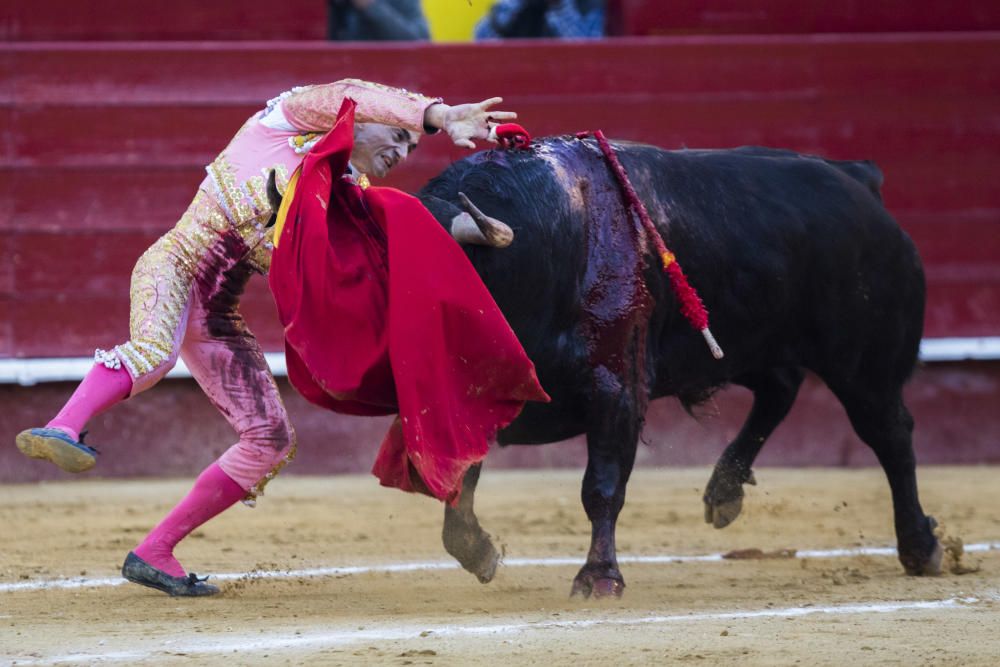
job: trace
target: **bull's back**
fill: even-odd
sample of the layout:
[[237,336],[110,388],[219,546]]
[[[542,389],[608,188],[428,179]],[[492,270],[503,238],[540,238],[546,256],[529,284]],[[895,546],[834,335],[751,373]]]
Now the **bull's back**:
[[[616,151],[668,248],[673,251],[710,313],[710,326],[727,354],[722,361],[713,360],[701,336],[685,322],[648,241],[615,251],[624,236],[643,234],[634,220],[628,223],[619,187],[594,141],[546,139],[530,151],[488,151],[456,163],[424,191],[452,201],[459,190],[469,195],[486,213],[512,225],[516,241],[506,250],[467,246],[467,254],[536,365],[541,382],[554,400],[550,405],[528,403],[521,417],[500,436],[502,442],[547,442],[585,431],[594,366],[593,300],[608,293],[594,281],[640,273],[652,299],[646,350],[652,396],[676,395],[693,400],[747,372],[775,366],[804,366],[822,373],[876,359],[885,377],[904,377],[914,365],[922,325],[923,277],[914,246],[883,207],[877,194],[882,174],[870,163],[828,161],[787,151],[761,148],[668,151],[639,144],[615,142]],[[594,256],[605,258],[600,267],[593,266]]]
[[746,372],[774,366],[804,366],[822,373],[846,372],[879,356],[886,376],[905,378],[915,362],[923,321],[924,283],[921,265],[912,242],[883,207],[880,199],[881,172],[870,162],[837,162],[780,150],[760,148],[702,151],[663,151],[652,147],[623,145],[621,155],[654,218],[660,232],[709,309],[711,327],[728,355],[721,363],[712,360],[699,336],[679,325],[675,304],[663,280],[655,281],[660,309],[654,319],[655,373],[660,393],[697,393],[696,385],[720,383]]

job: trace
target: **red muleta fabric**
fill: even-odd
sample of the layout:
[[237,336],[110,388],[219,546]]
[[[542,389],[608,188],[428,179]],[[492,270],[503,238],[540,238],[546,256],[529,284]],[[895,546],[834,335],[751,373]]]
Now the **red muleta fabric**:
[[530,360],[462,250],[416,198],[394,189],[373,187],[363,190],[343,177],[353,145],[354,102],[346,100],[332,129],[306,157],[271,264],[269,282],[284,329],[289,380],[308,401],[336,412],[359,415],[399,414],[380,447],[372,472],[383,485],[428,494],[451,503],[457,502],[466,469],[484,458],[497,431],[513,421],[527,400],[548,401]]

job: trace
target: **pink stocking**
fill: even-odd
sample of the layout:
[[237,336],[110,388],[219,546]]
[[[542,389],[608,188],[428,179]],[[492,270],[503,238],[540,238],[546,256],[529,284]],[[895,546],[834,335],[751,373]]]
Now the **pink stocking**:
[[197,528],[246,496],[246,491],[223,471],[217,463],[213,463],[202,472],[191,491],[154,529],[133,552],[145,562],[175,577],[183,577],[187,573],[173,555],[173,550],[177,543]]
[[75,440],[79,440],[79,433],[89,419],[128,397],[132,388],[132,380],[126,369],[112,370],[97,362],[87,374],[63,408],[45,427],[63,430]]

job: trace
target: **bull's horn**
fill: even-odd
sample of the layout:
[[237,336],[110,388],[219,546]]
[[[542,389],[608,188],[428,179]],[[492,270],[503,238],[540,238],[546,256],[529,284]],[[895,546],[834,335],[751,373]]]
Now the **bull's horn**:
[[278,189],[276,179],[276,170],[271,168],[266,185],[266,191],[270,206],[272,207],[273,211],[277,212],[282,202],[282,196]]
[[450,228],[451,234],[455,240],[461,244],[487,246],[494,247],[494,244],[488,239],[484,235],[470,214],[463,211],[452,218]]
[[276,170],[272,169],[269,175],[266,187],[266,192],[271,210],[271,214],[265,227],[272,227],[276,222],[278,212],[282,202],[282,197],[278,190],[276,180]]
[[494,218],[487,216],[474,205],[464,193],[459,192],[458,196],[463,208],[467,211],[487,242],[486,244],[500,249],[508,246],[512,243],[514,237],[513,230],[506,224]]

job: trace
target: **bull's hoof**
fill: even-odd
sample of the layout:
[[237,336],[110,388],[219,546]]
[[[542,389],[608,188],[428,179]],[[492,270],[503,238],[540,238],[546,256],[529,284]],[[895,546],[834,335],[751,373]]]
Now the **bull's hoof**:
[[502,557],[494,546],[489,536],[477,525],[473,528],[465,527],[458,529],[451,529],[447,524],[443,536],[443,542],[447,552],[453,556],[465,570],[476,576],[479,582],[485,584],[493,580]]
[[745,477],[737,471],[717,464],[710,479],[703,497],[705,522],[711,524],[718,529],[724,528],[733,522],[741,513],[744,494],[743,487],[744,482],[755,486],[756,481],[751,470]]
[[468,571],[475,575],[480,583],[486,584],[492,581],[495,576],[498,567],[502,557],[490,543],[489,553],[484,556],[479,562],[469,567],[463,566]]
[[625,586],[624,582],[615,579],[605,578],[584,582],[575,579],[571,592],[571,597],[581,595],[585,598],[593,597],[596,599],[608,598],[612,597],[621,598],[624,592]]
[[733,500],[716,505],[705,504],[705,522],[711,524],[717,529],[724,528],[734,521],[739,515],[742,509],[742,498]]
[[464,558],[452,553],[464,569],[475,576],[481,584],[490,583],[495,577],[501,558],[500,554],[488,539],[481,542],[473,555],[463,554]]
[[900,544],[899,553],[899,558],[907,575],[914,576],[937,576],[941,574],[944,556],[944,549],[941,543],[934,534],[937,524],[936,520],[928,515],[927,522],[933,544],[932,549],[904,549]]
[[942,574],[942,566],[944,554],[944,549],[940,543],[936,542],[933,550],[929,558],[920,563],[915,563],[912,561],[904,561],[901,557],[901,561],[908,576],[937,576]]
[[624,582],[613,579],[600,579],[593,582],[591,595],[596,599],[614,597],[621,598],[624,592],[625,587]]
[[575,577],[571,591],[571,597],[578,595],[588,598],[593,597],[597,599],[614,597],[618,598],[622,597],[625,587],[624,580],[618,571],[599,573],[588,571],[586,567]]

